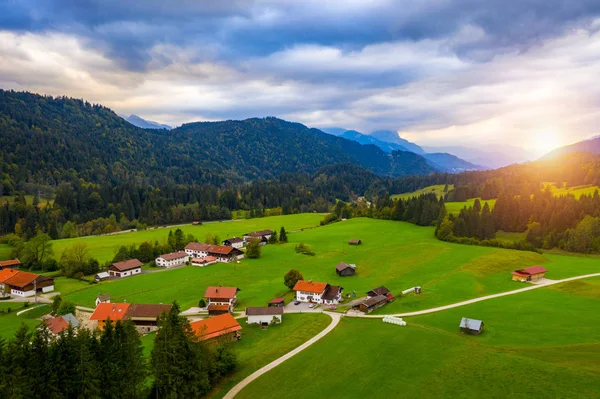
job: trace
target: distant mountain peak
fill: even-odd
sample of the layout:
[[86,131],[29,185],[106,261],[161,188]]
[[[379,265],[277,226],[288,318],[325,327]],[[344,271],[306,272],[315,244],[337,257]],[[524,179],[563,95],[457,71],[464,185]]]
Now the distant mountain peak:
[[141,128],[152,129],[164,129],[171,130],[172,128],[171,126],[164,124],[160,124],[160,123],[144,119],[136,115],[132,114],[129,116],[122,116],[126,121],[136,126]]

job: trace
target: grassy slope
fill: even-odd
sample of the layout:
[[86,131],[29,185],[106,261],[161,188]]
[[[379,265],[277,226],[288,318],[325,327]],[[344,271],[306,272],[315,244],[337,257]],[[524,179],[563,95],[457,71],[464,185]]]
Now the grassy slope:
[[10,254],[11,248],[8,244],[0,244],[0,260],[3,260],[8,259]]
[[[359,397],[382,398],[390,397],[457,398],[467,397],[516,398],[597,397],[600,387],[600,337],[597,332],[600,325],[600,312],[595,311],[600,305],[600,278],[575,286],[571,283],[487,301],[448,311],[406,319],[409,327],[399,327],[372,320],[344,319],[334,331],[314,345],[257,380],[239,394],[239,398],[262,397],[281,397],[282,389],[288,398],[318,398],[335,391],[338,397]],[[485,320],[484,334],[476,337],[460,334],[457,325],[464,315]],[[322,367],[305,367],[306,363],[334,365],[323,379]],[[271,381],[285,381],[285,388],[276,390]]]
[[[192,226],[191,224],[179,226],[185,234],[192,234],[202,241],[207,233],[217,235],[222,239],[256,230],[269,229],[279,229],[283,226],[289,231],[317,226],[322,218],[323,214],[300,214],[281,216],[224,222],[206,223],[201,226]],[[76,242],[86,242],[92,256],[102,262],[111,260],[119,246],[124,245],[139,244],[145,241],[164,243],[167,239],[169,231],[178,227],[168,229],[151,229],[143,231],[104,236],[94,236],[69,239],[64,239],[53,241],[55,258],[59,259],[64,249],[69,247]]]
[[552,191],[554,196],[564,196],[568,194],[574,195],[577,198],[584,194],[589,195],[593,195],[596,190],[600,190],[600,187],[588,185],[584,186],[566,187],[557,187],[556,185],[552,185]]
[[[114,301],[169,303],[177,299],[184,309],[196,305],[208,285],[231,285],[241,288],[239,295],[240,307],[265,305],[272,297],[291,294],[283,284],[283,275],[292,268],[300,270],[305,278],[343,286],[346,292],[356,291],[359,296],[378,285],[385,285],[395,293],[420,284],[424,290],[423,294],[404,297],[382,309],[381,312],[400,312],[428,308],[513,289],[521,288],[522,284],[510,281],[510,271],[542,263],[550,270],[548,278],[559,278],[600,271],[600,264],[596,259],[549,255],[542,256],[534,253],[453,244],[437,241],[433,235],[433,228],[419,227],[407,223],[360,218],[353,219],[316,229],[290,234],[290,243],[285,245],[269,245],[262,248],[263,256],[257,260],[246,259],[239,264],[218,264],[203,268],[188,267],[93,285],[81,284],[80,289],[67,294],[67,298],[81,305],[92,306],[98,292],[109,292]],[[343,278],[335,275],[334,266],[341,261],[358,264],[357,276]],[[300,241],[312,246],[317,254],[313,257],[296,254],[293,247]],[[358,236],[365,243],[360,246],[348,246],[347,239]],[[59,278],[56,289],[61,290]]]
[[[465,207],[469,208],[473,206],[477,198],[473,198],[463,202],[449,202],[445,203],[446,208],[448,213],[457,214]],[[482,209],[486,202],[487,202],[491,210],[495,206],[496,200],[494,199],[484,201],[480,199]]]
[[[0,309],[7,310],[7,308],[11,308],[11,313],[0,313],[0,339],[5,338],[5,339],[13,337],[16,331],[23,322],[31,328],[36,326],[41,323],[37,318],[50,312],[50,308],[47,304],[38,309],[31,310],[19,316],[15,314],[24,309],[21,303],[0,302]],[[32,304],[31,307],[36,306]]]
[[[394,199],[401,199],[405,200],[410,198],[424,194],[435,193],[439,198],[445,195],[444,191],[445,185],[441,185],[435,185],[429,186],[419,190],[413,192],[400,194],[397,194],[390,196]],[[454,185],[449,185],[448,191],[449,190],[453,189]]]

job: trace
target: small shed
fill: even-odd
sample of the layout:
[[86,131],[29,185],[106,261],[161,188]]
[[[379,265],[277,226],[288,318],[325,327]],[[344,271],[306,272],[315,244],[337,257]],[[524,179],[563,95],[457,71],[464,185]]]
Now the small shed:
[[336,265],[336,273],[340,276],[352,276],[356,274],[356,265],[354,264],[349,264],[344,262],[340,262],[340,263]]
[[108,272],[101,272],[95,275],[95,281],[97,281],[97,282],[106,280],[110,278],[110,276]]
[[484,323],[480,320],[463,317],[461,320],[460,325],[461,332],[474,335],[478,335],[483,331]]
[[109,303],[111,302],[111,298],[109,294],[107,293],[99,293],[99,294],[96,299],[95,304],[97,308],[100,303]]
[[377,295],[379,296],[370,297],[362,302],[356,306],[359,310],[365,313],[369,313],[383,306],[388,303],[388,298],[384,295]]
[[269,302],[268,305],[270,307],[284,307],[285,305],[285,298],[275,298]]
[[532,266],[534,267],[523,268],[525,269],[516,270],[511,273],[513,281],[523,281],[521,282],[530,281],[536,281],[542,278],[544,278],[547,271],[544,267],[540,266]]
[[350,245],[361,245],[362,243],[363,242],[359,239],[350,239],[348,243]]
[[266,326],[272,323],[276,320],[276,323],[281,323],[284,311],[283,307],[250,307],[246,309],[247,321],[248,324],[258,324]]

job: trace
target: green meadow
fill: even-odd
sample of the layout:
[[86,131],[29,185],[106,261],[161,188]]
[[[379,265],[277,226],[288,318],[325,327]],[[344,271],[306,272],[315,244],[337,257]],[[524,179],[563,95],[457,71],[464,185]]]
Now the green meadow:
[[446,209],[449,214],[458,214],[464,207],[468,208],[474,206],[475,200],[479,199],[482,207],[487,203],[491,210],[495,206],[496,200],[494,199],[486,200],[482,200],[479,198],[475,198],[462,202],[449,202],[445,203]]
[[193,234],[198,240],[203,241],[207,233],[217,235],[223,240],[230,237],[258,230],[269,229],[278,230],[283,226],[289,231],[298,230],[318,226],[324,215],[320,214],[298,214],[292,215],[279,216],[241,220],[236,220],[220,222],[207,222],[199,226],[189,224],[165,228],[152,228],[147,230],[100,236],[90,236],[68,239],[54,240],[53,245],[56,259],[60,258],[63,251],[77,242],[83,242],[87,245],[91,255],[102,263],[111,260],[119,247],[124,245],[139,244],[146,241],[165,243],[168,237],[169,230],[175,230],[179,228],[186,234]]
[[[0,302],[0,339],[7,339],[12,338],[19,327],[24,324],[32,328],[40,324],[39,317],[50,312],[50,309],[49,305],[44,305],[39,308],[33,309],[26,312],[19,316],[16,315],[17,312],[24,310],[23,303],[13,302]],[[31,303],[30,307],[38,306]],[[2,313],[2,312],[7,312],[10,307],[10,313]]]
[[[238,398],[280,398],[283,390],[286,398],[317,398],[335,392],[336,397],[356,397],[387,398],[391,397],[454,398],[480,397],[493,398],[596,398],[600,389],[600,311],[600,278],[573,282],[482,302],[433,314],[407,318],[408,327],[390,325],[376,319],[343,318],[338,327],[318,342],[258,379],[239,393]],[[484,320],[484,332],[477,337],[459,333],[458,325],[462,316]],[[286,381],[280,390],[273,390],[272,381]],[[309,365],[331,365],[331,367],[305,367]]]
[[[417,197],[424,194],[428,194],[432,193],[436,194],[440,198],[442,197],[447,193],[444,191],[445,185],[434,185],[423,188],[409,193],[397,194],[390,196],[394,199],[401,199],[406,200],[413,197]],[[448,187],[448,191],[453,189],[454,185],[450,184]]]
[[547,183],[545,185],[551,185],[552,192],[554,196],[559,196],[572,195],[578,198],[582,195],[594,195],[595,191],[600,190],[600,187],[591,185],[580,186],[568,187],[563,186],[558,188],[555,184]]
[[11,247],[7,244],[0,244],[0,260],[4,260],[8,259],[11,251]]
[[[358,298],[370,289],[384,285],[397,294],[406,289],[419,285],[423,287],[423,294],[403,296],[379,311],[386,313],[406,312],[438,306],[523,287],[521,283],[511,281],[510,272],[516,269],[541,264],[549,269],[548,278],[555,279],[600,271],[600,262],[592,258],[565,256],[453,244],[439,241],[433,235],[433,228],[417,226],[401,222],[357,218],[290,234],[288,244],[263,246],[261,259],[245,259],[238,264],[216,264],[202,268],[191,266],[91,285],[74,280],[56,279],[56,290],[65,292],[67,298],[82,306],[92,306],[98,292],[109,292],[114,300],[144,303],[169,303],[176,299],[183,309],[197,305],[208,285],[236,286],[242,289],[238,295],[241,310],[247,306],[263,306],[274,297],[283,296],[290,298],[294,295],[283,285],[283,276],[291,268],[299,269],[305,278],[343,286],[346,293],[356,292]],[[357,264],[357,275],[350,277],[339,277],[335,272],[335,265],[342,261]],[[301,242],[313,246],[316,256],[298,255],[294,250],[294,245]],[[359,246],[348,246],[347,241],[351,238],[360,238],[364,243]]]

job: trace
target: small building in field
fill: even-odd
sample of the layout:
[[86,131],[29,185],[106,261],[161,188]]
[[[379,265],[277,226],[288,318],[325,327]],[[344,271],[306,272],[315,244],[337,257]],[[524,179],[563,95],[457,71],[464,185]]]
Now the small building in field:
[[207,266],[213,264],[217,262],[217,258],[216,258],[212,256],[204,256],[206,257],[198,258],[192,258],[191,261],[191,265],[193,266],[197,266],[202,267]]
[[362,243],[363,242],[359,239],[350,239],[348,243],[350,245],[361,245]]
[[272,236],[273,232],[272,230],[260,230],[262,231],[257,231],[248,233],[244,235],[244,241],[248,242],[251,239],[261,239],[261,242],[267,242],[270,238]]
[[282,316],[284,312],[283,307],[250,307],[246,309],[247,321],[248,324],[259,324],[265,326],[270,324],[274,322],[278,323],[282,323]]
[[342,298],[343,287],[339,286],[334,286],[328,285],[328,286],[321,298],[323,304],[328,305],[338,305]]
[[98,282],[110,279],[110,274],[107,272],[100,272],[95,275],[94,279]]
[[534,267],[523,268],[525,269],[516,270],[512,272],[512,281],[536,281],[542,278],[544,278],[547,271],[544,267],[540,266],[532,266]]
[[375,310],[387,304],[389,299],[384,295],[373,296],[368,298],[355,307],[359,310],[365,313],[370,313]]
[[162,267],[169,268],[186,264],[190,258],[188,254],[184,251],[179,251],[175,252],[161,255],[155,259],[156,266]]
[[203,224],[199,221],[193,221],[192,224],[194,226],[199,226]]
[[96,321],[98,324],[98,329],[102,332],[109,318],[112,322],[125,319],[127,311],[130,305],[129,303],[100,303],[96,308],[90,318],[91,321]]
[[4,260],[0,261],[0,270],[7,269],[5,268],[17,269],[20,267],[21,263],[19,259],[15,258],[16,259],[8,260]]
[[75,316],[69,313],[69,314],[64,315],[44,320],[44,324],[48,329],[53,336],[57,336],[58,335],[69,328],[70,325],[74,329],[80,327],[80,322],[75,317]]
[[141,268],[143,265],[143,263],[137,259],[132,259],[128,260],[114,263],[108,268],[110,276],[121,278],[136,275],[141,273]]
[[275,298],[269,302],[268,305],[270,307],[284,307],[285,305],[285,298]]
[[131,304],[126,312],[124,319],[132,321],[139,333],[143,334],[152,332],[158,330],[158,317],[165,313],[170,312],[172,305],[154,304]]
[[191,328],[198,337],[200,341],[216,340],[222,342],[232,342],[241,338],[241,332],[242,328],[236,319],[231,314],[228,313],[196,321],[191,324]]
[[2,281],[5,290],[10,288],[10,295],[21,297],[30,297],[38,294],[50,292],[54,290],[54,278],[49,277],[27,272],[18,271],[13,269],[4,269],[3,272],[9,270],[13,272],[10,276]]
[[354,264],[350,264],[343,262],[341,262],[336,265],[336,273],[340,276],[344,277],[347,276],[352,276],[356,274],[356,265]]
[[223,245],[226,246],[230,246],[237,249],[241,249],[244,245],[244,240],[241,238],[237,237],[233,237],[227,239],[223,241]]
[[483,331],[484,324],[481,320],[471,319],[463,317],[461,320],[460,325],[461,332],[474,335],[478,335]]
[[240,290],[236,287],[216,287],[212,286],[207,288],[204,295],[207,305],[209,315],[217,315],[232,312],[237,303],[237,292]]
[[302,302],[321,303],[322,297],[328,287],[328,284],[323,282],[315,282],[311,280],[306,281],[304,280],[299,280],[295,285],[293,289],[296,293],[296,300]]
[[389,292],[390,294],[391,292],[386,287],[382,286],[381,286],[367,292],[367,296],[370,297],[375,297],[380,295],[387,296]]
[[110,303],[111,299],[110,295],[107,293],[99,293],[99,294],[96,299],[95,304],[97,308],[100,303]]
[[216,258],[218,262],[222,262],[226,263],[245,258],[244,257],[244,253],[238,249],[230,246],[225,246],[211,245],[208,251],[208,255]]

